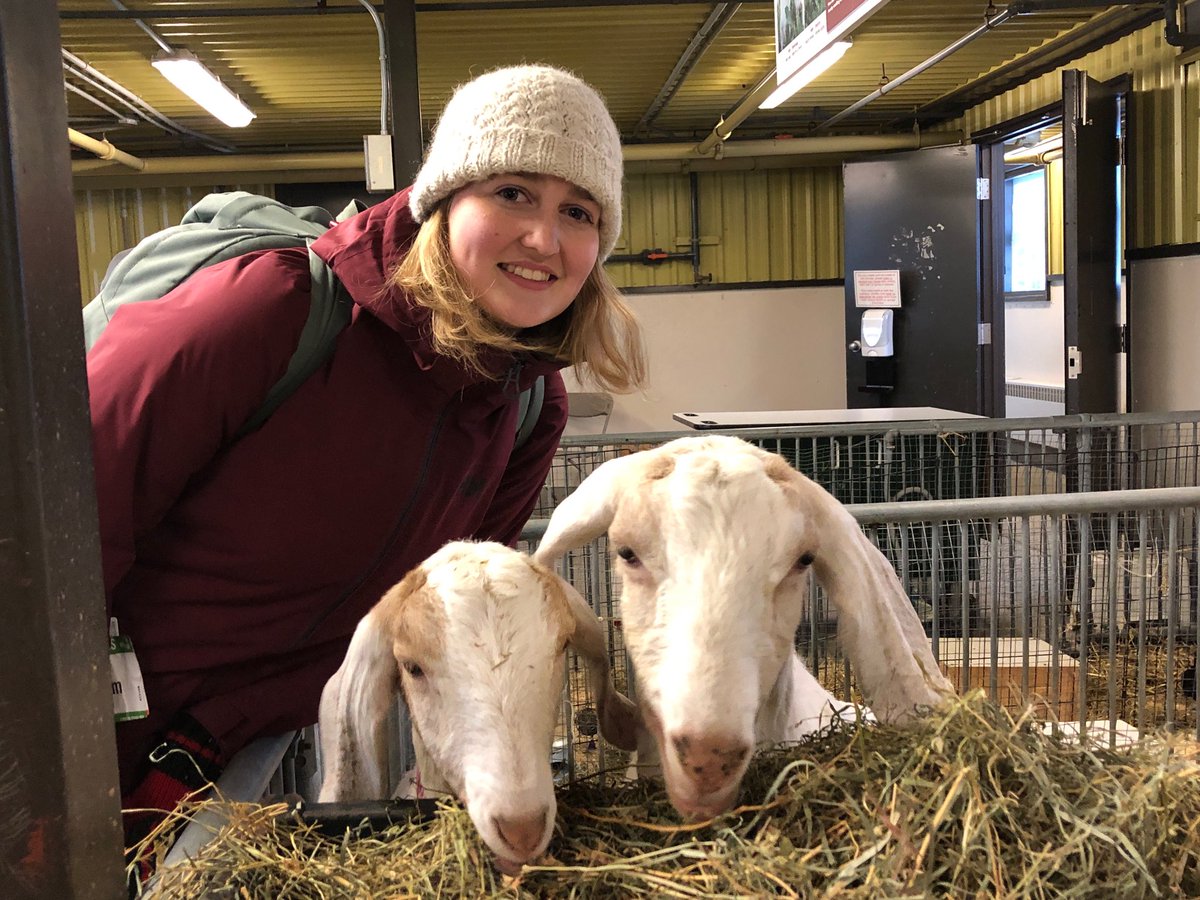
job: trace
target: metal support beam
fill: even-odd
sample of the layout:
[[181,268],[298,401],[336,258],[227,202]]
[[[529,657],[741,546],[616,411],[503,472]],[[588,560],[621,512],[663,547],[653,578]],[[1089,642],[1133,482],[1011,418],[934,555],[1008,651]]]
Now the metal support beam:
[[396,189],[402,189],[412,182],[422,162],[423,152],[416,33],[416,3],[412,0],[383,0],[384,21],[387,38],[393,156],[393,167]]
[[1146,27],[1162,17],[1162,10],[1141,10],[1122,7],[1102,13],[1091,20],[1082,28],[1076,28],[1026,53],[979,78],[923,105],[909,115],[889,117],[886,128],[914,121],[923,128],[959,117],[967,110],[1065,65],[1142,28]]
[[[359,10],[353,6],[325,6],[315,2],[308,6],[189,9],[62,10],[59,17],[65,20],[90,19],[131,19],[154,20],[253,17],[289,15],[330,15],[355,13]],[[415,3],[417,12],[488,12],[500,10],[526,10],[545,11],[586,7],[610,7],[666,5],[707,5],[712,0],[478,0],[459,2],[438,1]],[[742,0],[747,3],[768,4],[774,0]],[[375,6],[382,13],[388,5],[386,1]]]
[[641,132],[649,127],[662,109],[674,95],[683,81],[708,48],[740,8],[741,3],[717,3],[691,40],[657,94],[635,127],[635,132]]
[[963,47],[1003,24],[1016,15],[1014,3],[994,17],[987,19],[985,23],[902,74],[892,79],[882,86],[848,107],[817,125],[812,131],[820,131],[833,125],[870,103],[888,93],[942,61]]
[[116,898],[124,896],[118,781],[93,479],[68,150],[55,3],[0,3],[0,590],[7,629],[0,661],[0,762],[0,881],[5,898]]

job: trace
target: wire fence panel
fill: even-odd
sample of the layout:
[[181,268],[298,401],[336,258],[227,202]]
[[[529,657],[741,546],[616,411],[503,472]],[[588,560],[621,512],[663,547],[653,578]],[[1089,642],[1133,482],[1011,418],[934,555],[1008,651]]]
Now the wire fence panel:
[[[958,691],[980,688],[1017,715],[1031,704],[1036,718],[1064,721],[1115,746],[1137,734],[1158,728],[1185,729],[1199,736],[1195,672],[1200,623],[1197,607],[1197,540],[1200,488],[1170,488],[1014,497],[850,505],[850,511],[892,563],[923,624],[938,663]],[[568,554],[560,569],[606,622],[618,686],[634,688],[618,605],[619,586],[609,573],[606,538]],[[814,580],[795,644],[808,667],[828,689],[843,699],[862,701],[850,664],[836,641],[838,614]],[[611,776],[624,770],[625,755],[571,732],[567,728],[559,739],[574,743],[572,777]],[[593,703],[581,678],[573,678],[567,695],[568,722]]]
[[[981,688],[1015,712],[1032,702],[1037,715],[1103,725],[1099,732],[1115,744],[1130,733],[1162,727],[1200,732],[1197,715],[1196,654],[1200,630],[1197,602],[1200,412],[906,423],[889,426],[856,425],[725,431],[780,455],[851,508],[867,534],[893,565],[924,626],[940,665],[957,689]],[[618,777],[627,756],[604,743],[596,732],[596,711],[581,662],[572,656],[552,758],[556,779]],[[603,462],[679,438],[679,433],[565,437],[520,546],[532,552],[552,510]],[[635,693],[606,537],[564,557],[559,571],[589,601],[606,628],[616,686],[631,696]],[[837,614],[815,582],[795,645],[816,676],[837,696],[859,700],[852,671],[836,642]]]
[[[779,455],[846,504],[1060,493],[1196,485],[1200,458],[1200,411],[1159,414],[1087,415],[1021,419],[963,419],[881,425],[863,424],[808,426],[774,429],[731,429],[697,433],[735,435]],[[677,432],[564,437],[534,516],[544,517],[602,462],[684,436]]]

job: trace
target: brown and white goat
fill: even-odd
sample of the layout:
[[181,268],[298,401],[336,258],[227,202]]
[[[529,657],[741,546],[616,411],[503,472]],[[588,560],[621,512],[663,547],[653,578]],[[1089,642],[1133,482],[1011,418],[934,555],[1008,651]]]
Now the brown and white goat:
[[636,746],[636,709],[612,684],[603,630],[598,619],[570,584],[524,555],[496,543],[454,542],[442,548],[390,590],[358,625],[343,663],[322,691],[319,726],[325,771],[321,802],[388,798],[393,786],[386,783],[389,709],[401,690],[411,715],[418,773],[426,791],[458,796],[503,871],[512,872],[544,852],[553,830],[555,803],[550,751],[564,684],[565,648],[572,647],[587,664],[604,737],[627,750]]
[[951,688],[936,665],[920,621],[886,558],[868,541],[849,512],[827,492],[776,456],[730,436],[689,437],[601,464],[554,512],[535,559],[547,564],[607,531],[622,584],[621,613],[635,674],[639,709],[645,729],[639,739],[639,766],[660,763],[672,803],[687,817],[708,817],[729,809],[755,747],[795,740],[824,726],[842,707],[809,673],[793,648],[812,569],[837,609],[839,636],[874,715],[884,722],[901,722],[938,703]]

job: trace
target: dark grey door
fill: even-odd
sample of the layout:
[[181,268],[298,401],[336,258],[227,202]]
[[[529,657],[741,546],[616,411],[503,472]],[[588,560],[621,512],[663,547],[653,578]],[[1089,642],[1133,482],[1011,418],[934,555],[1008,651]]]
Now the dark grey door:
[[1067,414],[1118,412],[1119,297],[1118,240],[1118,180],[1120,169],[1118,86],[1096,82],[1079,70],[1063,71],[1064,135],[1064,291],[1066,392],[1065,399]]
[[[852,408],[930,406],[980,414],[983,376],[979,343],[980,308],[978,175],[977,148],[956,146],[900,153],[872,161],[848,163],[844,167],[845,205],[845,303],[847,342],[847,407]],[[856,270],[886,270],[899,269],[902,307],[893,313],[895,353],[890,362],[864,358],[853,347],[861,331],[862,309],[856,307],[853,274]]]

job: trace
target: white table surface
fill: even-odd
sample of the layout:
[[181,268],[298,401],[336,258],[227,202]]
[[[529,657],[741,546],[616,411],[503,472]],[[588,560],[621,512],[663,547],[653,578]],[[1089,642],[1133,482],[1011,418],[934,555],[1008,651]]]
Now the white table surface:
[[931,407],[900,407],[896,408],[792,410],[774,410],[739,412],[675,412],[672,419],[698,430],[721,428],[756,427],[773,427],[807,425],[859,423],[883,423],[980,418],[976,415],[953,410]]

